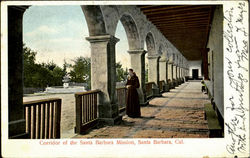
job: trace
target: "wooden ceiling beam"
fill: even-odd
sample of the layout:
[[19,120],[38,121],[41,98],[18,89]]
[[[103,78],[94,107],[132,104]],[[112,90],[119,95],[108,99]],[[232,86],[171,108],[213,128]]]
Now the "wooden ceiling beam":
[[153,16],[147,16],[147,19],[149,19],[149,21],[161,21],[163,19],[172,19],[181,17],[182,18],[186,18],[184,17],[188,18],[188,17],[190,18],[200,16],[209,16],[209,13],[206,11],[202,11],[200,12],[194,12],[181,14],[169,15]]
[[181,25],[183,24],[168,25],[166,24],[159,26],[155,26],[160,29],[163,28],[167,28],[165,29],[170,28],[176,28],[177,29],[181,28],[194,27],[192,28],[197,27],[203,27],[207,28],[207,26],[208,24],[203,23],[205,24],[200,23],[202,24],[193,24],[190,23],[190,24]]
[[176,12],[185,10],[196,9],[207,8],[211,6],[206,6],[206,7],[203,5],[204,6],[200,5],[188,5],[178,6],[170,7],[166,5],[165,6],[163,5],[161,6],[160,6],[153,8],[149,8],[143,9],[141,10],[145,13],[155,12],[157,15],[157,11],[158,12],[166,11],[164,12],[174,11]]
[[184,19],[180,19],[166,20],[168,19],[164,20],[155,22],[152,23],[156,25],[157,24],[169,23],[184,22],[199,21],[207,21],[210,19],[207,17],[202,17],[200,18],[194,18],[190,19],[192,18]]
[[[190,19],[188,20],[195,18],[208,18],[209,14],[209,13],[206,12],[205,14],[189,15],[187,16],[171,17],[168,17],[162,18],[167,21],[180,20],[186,20]],[[162,20],[163,19],[157,20],[151,19],[152,22],[161,22]]]
[[168,10],[157,11],[147,12],[143,11],[144,14],[148,16],[155,15],[159,16],[163,14],[168,15],[172,15],[184,13],[194,12],[205,11],[209,11],[211,7],[191,7],[193,8],[189,7],[191,8],[186,8],[181,10],[181,8],[179,11],[176,9],[171,10],[167,11]]
[[180,30],[170,31],[166,30],[162,31],[162,33],[167,35],[182,34],[191,33],[191,32],[195,33],[199,32],[197,33],[204,33],[202,34],[206,33],[206,30],[202,29],[204,30],[199,29],[197,30]]
[[166,8],[167,7],[171,9],[178,8],[188,7],[185,5],[156,5],[146,6],[142,6],[138,5],[139,8],[143,11],[148,9],[152,9],[152,11],[156,11],[160,9],[161,10]]
[[[195,34],[195,32],[189,32],[187,33],[177,33],[173,34],[169,33],[163,33],[163,36],[164,34],[167,38],[171,38],[174,37],[180,39],[180,38],[184,41],[186,40],[182,38],[185,36],[190,36]],[[202,37],[206,37],[205,31],[204,33],[198,34],[200,35],[194,35],[197,37],[198,36]]]
[[179,22],[165,23],[158,23],[153,25],[161,27],[159,26],[165,26],[180,25],[184,25],[182,26],[191,24],[195,25],[200,24],[208,24],[208,21],[206,20],[196,20],[198,21],[193,21]]
[[159,7],[161,5],[136,5],[141,9],[152,8]]

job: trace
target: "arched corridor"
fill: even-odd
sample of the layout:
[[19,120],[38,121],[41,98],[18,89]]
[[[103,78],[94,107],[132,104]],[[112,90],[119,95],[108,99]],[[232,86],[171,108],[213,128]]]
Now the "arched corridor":
[[[245,1],[154,1],[130,1],[126,2],[116,1],[58,1],[53,2],[33,1],[2,1],[1,6],[1,137],[3,157],[37,157],[143,157],[249,157],[249,32],[248,28],[249,18],[249,3]],[[83,66],[70,65],[69,72],[77,69],[77,73],[67,74],[67,69],[62,60],[77,57],[75,54],[88,58],[79,64]],[[47,59],[55,61],[55,65],[43,64]],[[51,88],[63,90],[50,93],[46,90]],[[26,94],[27,87],[35,90]],[[32,12],[33,18],[27,17]],[[51,9],[41,11],[47,7]]]
[[[214,44],[223,42],[214,35],[214,30],[221,29],[222,21],[222,8],[218,6],[163,6],[165,16],[160,17],[158,12],[151,12],[151,10],[163,9],[158,6],[147,6],[105,5],[101,6],[97,5],[80,5],[85,17],[90,36],[85,39],[90,43],[91,55],[91,91],[76,93],[70,99],[75,101],[74,107],[75,113],[68,116],[74,116],[75,123],[70,122],[64,123],[71,127],[75,125],[74,132],[77,134],[82,134],[97,126],[114,126],[130,119],[123,116],[118,103],[121,99],[125,100],[126,94],[118,95],[116,84],[116,46],[120,40],[115,36],[119,20],[123,26],[127,36],[129,50],[125,50],[130,57],[131,66],[137,74],[140,84],[140,88],[136,89],[139,95],[140,104],[144,117],[135,121],[135,128],[141,123],[150,129],[151,125],[157,124],[162,127],[152,127],[153,129],[158,128],[168,128],[170,132],[178,130],[178,126],[185,126],[180,131],[188,131],[185,127],[190,127],[191,133],[186,133],[191,134],[199,133],[198,134],[189,136],[206,137],[204,133],[208,132],[204,124],[196,123],[204,120],[204,110],[200,110],[206,105],[198,101],[210,101],[215,106],[213,108],[218,116],[221,124],[223,124],[223,92],[215,96],[212,92],[222,92],[222,88],[223,79],[217,78],[213,81],[208,80],[208,51],[216,50],[215,57],[216,63],[222,63],[222,47]],[[28,7],[9,7],[10,16],[9,20],[9,51],[14,55],[9,58],[9,67],[12,71],[9,72],[9,76],[13,76],[10,80],[10,102],[10,113],[19,115],[10,115],[10,127],[10,133],[15,134],[15,123],[27,123],[24,118],[21,98],[23,97],[22,80],[22,71],[18,71],[15,67],[22,68],[22,58],[23,54],[19,53],[22,46],[22,30],[18,30],[18,35],[13,28],[17,28],[22,27],[22,15]],[[196,19],[191,23],[187,22],[190,16],[182,13],[192,11],[195,16],[200,16],[201,9],[205,17],[201,25]],[[179,39],[191,28],[194,32],[197,28],[196,25],[199,26],[198,33],[193,35],[192,41],[189,37]],[[32,113],[36,116],[36,109],[40,115],[42,103],[33,103]],[[145,82],[145,54],[147,54],[148,66],[148,83]],[[36,123],[36,118],[33,118],[33,125],[28,128],[33,127],[34,130],[39,129],[41,122]],[[213,73],[218,74],[222,72],[223,65],[216,67]],[[205,86],[205,91],[208,91],[209,97],[200,92],[201,86]],[[199,82],[187,82],[188,80],[204,79],[204,85]],[[190,116],[186,122],[178,121],[178,117],[183,117]],[[168,114],[174,114],[177,118],[171,122],[171,115]],[[61,119],[61,125],[65,121],[68,114]],[[213,21],[211,12],[214,12],[216,22]],[[63,102],[62,110],[67,109],[67,105]],[[179,15],[177,19],[173,18],[173,12]],[[172,127],[166,125],[176,123],[176,126]],[[187,28],[183,28],[182,22],[183,20]],[[179,116],[178,113],[183,113],[184,116]],[[54,104],[61,105],[61,101]],[[221,37],[223,32],[218,32]],[[64,124],[61,129],[66,129]],[[17,78],[20,82],[14,82]],[[195,99],[196,95],[201,98]],[[139,126],[141,130],[145,127]],[[190,45],[194,48],[190,50]],[[59,95],[59,100],[63,97]],[[158,23],[162,20],[163,24]],[[52,127],[53,121],[50,122]],[[202,37],[202,41],[198,40]],[[216,40],[218,42],[210,42]],[[144,48],[145,43],[147,48]],[[179,29],[183,31],[176,31]],[[60,123],[60,116],[58,120]],[[125,87],[122,88],[126,91]]]

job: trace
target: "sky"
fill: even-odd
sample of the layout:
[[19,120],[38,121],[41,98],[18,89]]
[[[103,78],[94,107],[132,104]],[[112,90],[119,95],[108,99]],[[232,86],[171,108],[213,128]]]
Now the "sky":
[[[90,57],[90,43],[84,39],[89,36],[87,24],[83,13],[80,6],[31,6],[25,11],[23,19],[23,40],[26,46],[37,52],[36,59],[36,63],[48,62],[52,61],[58,65],[62,67],[64,60],[71,63],[74,58],[81,56]],[[128,48],[128,43],[126,33],[120,21],[119,21],[116,32],[115,37],[121,40],[116,44],[116,62],[122,62],[123,68],[127,67],[130,68],[130,57],[127,52]]]

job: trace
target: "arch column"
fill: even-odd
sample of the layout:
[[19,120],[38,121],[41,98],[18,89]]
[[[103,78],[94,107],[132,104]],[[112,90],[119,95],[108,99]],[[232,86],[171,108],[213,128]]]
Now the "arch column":
[[180,85],[180,74],[178,73],[180,73],[179,69],[180,71],[179,66],[176,66],[176,76],[178,85]]
[[159,88],[159,61],[160,57],[159,55],[156,55],[152,56],[148,56],[148,62],[149,66],[148,75],[148,80],[149,82],[153,82],[155,83],[153,87],[153,95],[154,97],[159,96],[161,96]]
[[174,87],[178,86],[177,81],[177,65],[175,64],[171,65],[173,66],[173,79]]
[[8,94],[9,100],[8,111],[9,119],[8,117],[9,125],[8,123],[9,131],[9,138],[23,138],[26,136],[25,132],[26,128],[25,115],[25,110],[23,104],[23,25],[23,14],[28,7],[29,6],[9,6],[8,9]]
[[101,90],[101,92],[99,96],[98,112],[99,119],[105,123],[110,124],[112,125],[121,120],[121,116],[119,116],[119,110],[118,106],[116,102],[117,101],[115,91],[116,93],[116,80],[115,51],[115,44],[120,40],[115,37],[111,35],[104,35],[100,36],[92,36],[85,38],[90,42],[91,46],[91,89],[97,89]]
[[166,58],[160,58],[159,62],[160,76],[160,80],[164,80],[165,82],[164,87],[164,91],[168,91],[167,92],[169,91],[169,87],[167,83],[168,83],[168,63]]
[[168,63],[168,80],[170,80],[170,82],[168,82],[168,83],[170,87],[170,88],[174,88],[173,85],[173,62],[171,61],[169,62]]
[[144,50],[129,50],[128,52],[130,55],[131,66],[132,68],[136,73],[138,77],[140,84],[140,88],[137,89],[139,96],[140,101],[140,105],[144,106],[148,104],[147,98],[146,96],[145,79],[145,57],[146,51]]
[[181,67],[181,74],[182,82],[184,83],[185,82],[184,77],[183,67]]

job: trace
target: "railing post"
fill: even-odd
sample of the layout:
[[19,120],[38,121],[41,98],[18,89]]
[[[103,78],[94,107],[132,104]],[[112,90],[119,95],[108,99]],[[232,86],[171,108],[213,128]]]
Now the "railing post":
[[76,108],[76,120],[75,133],[79,133],[81,132],[82,118],[82,96],[75,94],[75,99],[76,103],[75,106],[76,104],[75,110]]
[[55,117],[56,121],[55,126],[55,138],[60,138],[60,131],[61,117],[61,99],[60,99],[56,102],[55,113]]

